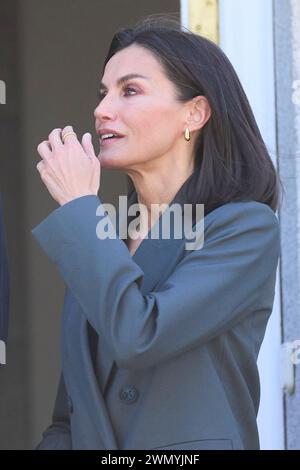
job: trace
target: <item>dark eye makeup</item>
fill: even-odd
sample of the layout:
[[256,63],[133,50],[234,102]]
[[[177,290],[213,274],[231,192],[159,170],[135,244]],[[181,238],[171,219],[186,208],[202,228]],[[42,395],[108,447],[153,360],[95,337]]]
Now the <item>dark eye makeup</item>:
[[[131,94],[129,94],[127,92],[128,91],[136,93],[137,91],[136,89],[130,86],[127,86],[122,89],[126,91],[126,94],[125,96],[135,96]],[[97,96],[98,101],[100,101],[105,97],[106,93],[105,91],[98,91]]]

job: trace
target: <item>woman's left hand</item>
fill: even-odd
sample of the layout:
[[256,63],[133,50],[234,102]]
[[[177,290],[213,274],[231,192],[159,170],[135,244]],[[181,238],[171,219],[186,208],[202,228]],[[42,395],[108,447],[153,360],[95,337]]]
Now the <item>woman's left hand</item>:
[[67,136],[64,144],[61,137],[68,132],[73,132],[73,127],[67,126],[63,129],[54,129],[50,134],[47,141],[43,141],[38,145],[37,150],[42,159],[36,166],[45,185],[52,196],[61,206],[74,199],[86,195],[97,195],[100,185],[101,166],[99,161],[95,154],[90,133],[83,134],[81,145],[75,135],[71,135]]

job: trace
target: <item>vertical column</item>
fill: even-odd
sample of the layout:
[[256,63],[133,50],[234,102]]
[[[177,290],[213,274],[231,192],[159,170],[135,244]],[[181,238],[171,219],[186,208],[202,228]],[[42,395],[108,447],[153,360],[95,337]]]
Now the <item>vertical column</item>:
[[[284,341],[296,345],[300,338],[300,232],[299,228],[300,224],[300,2],[296,0],[274,0],[274,26],[276,93],[277,121],[277,144],[278,166],[281,179],[285,189],[280,217],[281,225],[281,279],[282,289],[283,337]],[[300,359],[298,354],[299,361],[295,360],[294,369],[294,381],[291,393],[286,393],[284,398],[285,404],[285,415],[286,441],[285,445],[287,449],[300,449]]]

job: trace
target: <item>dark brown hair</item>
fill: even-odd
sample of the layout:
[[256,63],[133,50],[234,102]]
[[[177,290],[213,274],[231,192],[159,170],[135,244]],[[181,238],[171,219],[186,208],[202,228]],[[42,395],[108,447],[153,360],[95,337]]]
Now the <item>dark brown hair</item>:
[[[123,28],[114,35],[103,67],[103,71],[108,60],[119,51],[133,44],[137,44],[152,52],[162,66],[167,76],[176,88],[178,101],[185,102],[198,95],[205,95],[211,107],[211,117],[201,130],[195,146],[195,170],[179,190],[181,203],[204,204],[205,215],[220,206],[228,202],[253,200],[269,205],[274,212],[278,209],[280,192],[282,184],[271,159],[240,81],[230,61],[218,45],[208,39],[182,28],[179,22],[166,15],[150,15],[131,28]],[[128,197],[135,188],[131,180],[128,176]]]

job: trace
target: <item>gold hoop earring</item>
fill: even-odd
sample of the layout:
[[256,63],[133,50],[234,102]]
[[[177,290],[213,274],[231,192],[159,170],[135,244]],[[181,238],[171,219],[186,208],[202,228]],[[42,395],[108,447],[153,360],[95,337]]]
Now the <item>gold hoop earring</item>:
[[190,132],[188,126],[185,130],[184,136],[186,140],[186,141],[190,141]]

